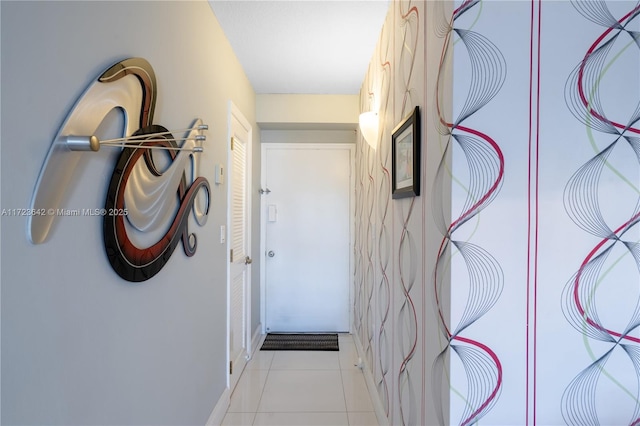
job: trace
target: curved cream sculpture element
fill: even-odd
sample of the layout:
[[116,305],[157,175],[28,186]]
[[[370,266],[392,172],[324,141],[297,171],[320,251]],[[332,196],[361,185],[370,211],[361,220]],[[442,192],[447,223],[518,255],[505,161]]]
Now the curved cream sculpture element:
[[[192,181],[198,174],[199,156],[193,154],[191,150],[196,147],[202,147],[202,139],[195,138],[203,133],[199,128],[202,124],[202,120],[198,119],[191,125],[193,129],[185,136],[186,140],[168,168],[159,177],[150,172],[144,161],[137,162],[132,171],[127,182],[124,192],[125,205],[128,211],[127,220],[131,225],[140,231],[153,231],[165,226],[174,215],[175,193],[180,181],[183,177],[188,162],[190,161],[193,172]],[[194,215],[199,225],[205,225],[207,217],[206,210],[194,202]]]
[[78,163],[88,151],[73,151],[68,147],[66,137],[72,135],[93,135],[107,114],[116,107],[124,110],[125,122],[124,136],[130,135],[136,130],[150,124],[155,104],[156,83],[153,69],[145,59],[133,58],[118,63],[107,70],[85,90],[69,114],[52,143],[36,183],[30,206],[32,210],[43,214],[29,216],[27,222],[27,234],[30,241],[35,244],[43,243],[47,238],[54,224],[57,212],[64,200],[69,188],[73,183],[72,178]]

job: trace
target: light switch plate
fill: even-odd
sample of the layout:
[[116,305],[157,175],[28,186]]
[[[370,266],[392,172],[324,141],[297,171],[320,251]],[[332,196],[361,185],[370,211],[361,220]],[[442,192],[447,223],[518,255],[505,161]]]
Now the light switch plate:
[[222,165],[221,164],[217,164],[216,166],[215,164],[215,173],[214,182],[217,184],[223,184],[224,182],[224,169]]
[[276,222],[277,220],[277,206],[272,204],[270,205],[268,205],[268,221],[271,222]]

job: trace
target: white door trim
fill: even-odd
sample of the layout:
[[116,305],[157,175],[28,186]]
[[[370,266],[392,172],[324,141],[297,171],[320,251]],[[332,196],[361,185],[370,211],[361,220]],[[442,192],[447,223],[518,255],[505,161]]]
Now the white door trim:
[[[253,135],[252,126],[235,104],[230,99],[228,103],[227,138],[226,142],[227,160],[227,172],[222,175],[230,175],[232,160],[231,140],[233,136],[233,122],[234,118],[247,131],[248,137],[247,145],[246,194],[248,231],[247,235],[247,245],[249,253],[251,252],[251,207],[252,157]],[[229,366],[231,361],[230,357],[231,311],[231,262],[230,253],[232,209],[232,194],[229,176],[225,176],[224,183],[227,189],[227,200],[225,248],[226,249],[227,305],[226,360],[226,367],[227,388],[231,389]],[[247,283],[245,295],[245,338],[247,355],[252,354],[251,311],[251,265],[247,265]]]
[[[350,217],[349,224],[350,231],[349,242],[349,272],[351,279],[349,287],[349,326],[352,327],[354,284],[352,280],[354,273],[354,263],[353,259],[354,255],[355,229],[355,212],[354,208],[355,186],[355,144],[347,143],[264,143],[261,147],[261,160],[263,165],[261,168],[261,189],[266,190],[266,182],[267,172],[266,161],[268,149],[281,149],[285,148],[302,149],[345,149],[349,150],[350,161],[349,198],[349,213]],[[265,269],[266,261],[266,229],[267,225],[266,204],[266,197],[261,196],[260,217],[261,226],[260,235],[260,253],[261,257],[260,268],[260,313],[262,333],[266,335],[266,273]]]

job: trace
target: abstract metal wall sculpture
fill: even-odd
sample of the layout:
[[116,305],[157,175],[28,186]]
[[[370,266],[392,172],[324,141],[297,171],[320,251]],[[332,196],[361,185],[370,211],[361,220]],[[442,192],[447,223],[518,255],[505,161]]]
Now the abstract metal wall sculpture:
[[[105,71],[89,86],[68,115],[52,144],[37,181],[31,203],[31,210],[35,214],[29,216],[27,234],[33,244],[43,243],[48,237],[69,187],[73,182],[73,173],[83,157],[99,151],[101,146],[123,148],[111,177],[104,208],[95,210],[103,217],[103,236],[106,253],[112,268],[125,280],[135,282],[144,281],[159,273],[181,240],[186,256],[193,256],[197,247],[196,235],[188,232],[188,215],[192,211],[196,222],[200,227],[206,223],[211,196],[208,180],[199,176],[198,153],[203,151],[204,132],[208,128],[197,118],[189,128],[180,130],[185,136],[177,139],[167,128],[152,123],[157,93],[155,74],[150,64],[142,58],[130,58],[117,63]],[[121,109],[125,116],[124,137],[100,141],[94,134],[107,114],[115,108]],[[149,233],[157,237],[153,243],[136,241],[134,234]]]

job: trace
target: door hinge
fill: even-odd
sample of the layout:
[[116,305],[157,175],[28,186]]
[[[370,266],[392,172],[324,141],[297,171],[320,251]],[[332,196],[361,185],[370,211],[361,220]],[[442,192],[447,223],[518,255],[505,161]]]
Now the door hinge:
[[231,249],[230,252],[230,262],[233,263],[233,249]]
[[230,361],[229,366],[229,374],[233,374],[233,363],[234,362]]
[[234,139],[232,136],[230,143],[230,149],[233,150],[234,148]]

